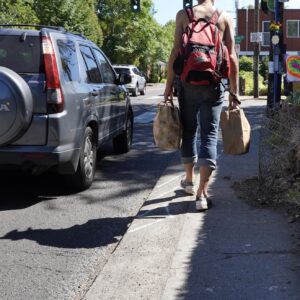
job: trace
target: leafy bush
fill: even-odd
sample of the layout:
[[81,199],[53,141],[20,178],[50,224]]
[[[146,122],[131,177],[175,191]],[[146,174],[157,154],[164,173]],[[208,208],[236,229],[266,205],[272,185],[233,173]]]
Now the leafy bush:
[[[253,95],[254,91],[253,73],[252,71],[250,72],[240,71],[240,74],[239,74],[241,78],[245,79],[245,95]],[[260,95],[267,95],[267,92],[268,88],[264,83],[263,77],[260,74],[259,77],[259,91]]]
[[268,77],[268,68],[269,60],[268,56],[264,56],[260,62],[259,67],[259,73],[266,81]]
[[[253,58],[251,57],[243,56],[239,58],[240,77],[244,78],[246,82],[245,85],[245,95],[253,95],[254,84],[253,81]],[[265,57],[263,57],[259,64],[259,94],[265,96],[268,94],[268,86],[264,84],[264,81],[267,80],[268,76],[268,65],[269,59],[266,55]]]
[[248,72],[252,72],[253,70],[253,61],[252,57],[242,56],[241,56],[239,60],[239,70],[241,71]]

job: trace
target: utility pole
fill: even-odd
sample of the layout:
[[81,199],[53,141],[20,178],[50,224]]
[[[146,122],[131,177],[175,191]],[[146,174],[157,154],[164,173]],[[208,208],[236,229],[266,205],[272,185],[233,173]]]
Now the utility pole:
[[235,0],[235,6],[236,20],[236,35],[238,35],[238,14],[239,4],[239,0]]
[[283,42],[283,31],[282,27],[283,19],[284,7],[284,3],[278,0],[274,0],[275,7],[273,17],[271,22],[270,31],[270,53],[269,57],[270,65],[269,69],[268,88],[268,101],[267,99],[268,108],[274,109],[278,109],[280,105],[281,97],[281,89],[283,62],[283,57],[286,52],[286,48]]
[[[258,98],[259,96],[259,59],[260,47],[260,43],[261,42],[257,41],[254,43],[254,47],[253,66],[253,72],[254,92],[254,98]],[[254,19],[254,33],[255,31],[258,35],[259,29],[259,0],[255,0]]]

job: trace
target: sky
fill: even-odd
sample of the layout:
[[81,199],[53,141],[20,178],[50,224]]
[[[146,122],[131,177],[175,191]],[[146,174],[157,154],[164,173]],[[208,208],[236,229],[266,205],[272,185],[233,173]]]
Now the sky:
[[[157,21],[163,25],[168,21],[174,19],[178,10],[182,9],[183,4],[183,0],[152,0],[154,4],[155,10],[158,12],[154,16]],[[235,8],[235,0],[215,0],[215,6],[219,9],[232,13],[234,18]],[[285,3],[285,8],[300,8],[299,0],[288,0],[290,1]],[[251,4],[254,6],[255,0],[238,0],[239,8],[246,7]],[[194,0],[194,6],[198,1]]]

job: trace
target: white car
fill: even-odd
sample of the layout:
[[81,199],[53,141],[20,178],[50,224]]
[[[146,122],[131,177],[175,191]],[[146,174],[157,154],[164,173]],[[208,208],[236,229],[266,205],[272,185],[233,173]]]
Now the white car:
[[146,79],[144,75],[136,66],[132,65],[113,65],[113,66],[115,70],[118,74],[122,74],[126,73],[130,75],[132,79],[131,83],[125,85],[127,89],[133,96],[137,96],[138,93],[142,94],[140,95],[145,95],[146,91]]

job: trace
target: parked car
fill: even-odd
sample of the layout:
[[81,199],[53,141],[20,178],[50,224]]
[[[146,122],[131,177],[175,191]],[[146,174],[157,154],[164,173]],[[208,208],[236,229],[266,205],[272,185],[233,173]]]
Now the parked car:
[[127,83],[126,87],[131,94],[136,97],[139,92],[141,95],[145,95],[146,91],[146,80],[145,76],[136,66],[132,65],[114,65],[113,67],[118,74],[128,74],[130,75],[132,79],[131,83]]
[[114,148],[117,153],[124,153],[129,151],[132,143],[133,123],[133,112],[128,94],[125,87],[131,81],[131,77],[125,73],[117,75],[105,54],[94,44],[83,36],[70,33],[61,28],[38,26],[36,30],[22,29],[27,27],[23,24],[16,29],[1,25],[0,34],[0,167],[20,167],[33,173],[41,173],[48,170],[52,170],[65,176],[72,185],[79,189],[86,189],[92,184],[95,172],[97,149],[102,143],[112,139]]

